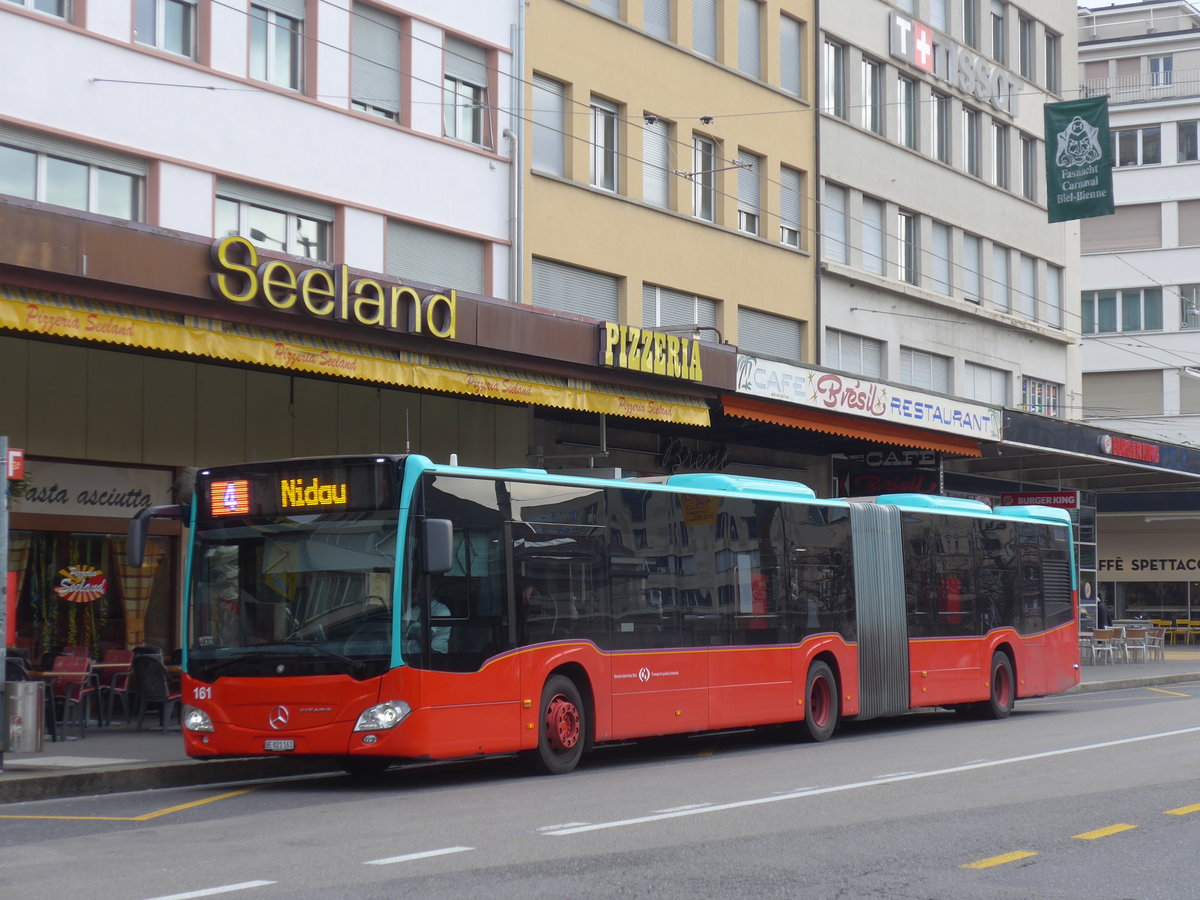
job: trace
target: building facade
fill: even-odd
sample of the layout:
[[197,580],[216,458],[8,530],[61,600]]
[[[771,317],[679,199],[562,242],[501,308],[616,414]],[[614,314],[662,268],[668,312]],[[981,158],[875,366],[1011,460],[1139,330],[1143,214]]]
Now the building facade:
[[820,124],[821,194],[821,361],[828,368],[972,401],[1069,419],[1078,417],[1081,385],[1077,347],[1078,319],[1063,304],[1077,290],[1077,225],[1046,223],[1043,104],[1074,95],[1073,3],[1018,3],[983,0],[868,1],[821,5],[822,90]]
[[[128,517],[140,506],[187,499],[194,467],[240,460],[406,450],[478,465],[524,465],[534,445],[534,411],[542,406],[593,419],[646,420],[661,429],[706,426],[714,384],[732,380],[734,351],[717,343],[701,350],[665,333],[652,347],[648,369],[597,363],[603,331],[595,321],[516,304],[519,182],[513,161],[519,5],[337,0],[60,0],[1,0],[0,10],[0,369],[0,432],[26,454],[26,476],[12,495],[9,561],[18,643],[38,654],[61,644],[177,646],[181,534],[160,523],[152,570],[127,571],[120,551]],[[106,585],[103,599],[88,603],[71,585],[81,578]]]
[[[1200,311],[1200,157],[1196,132],[1200,121],[1200,7],[1190,2],[1136,2],[1078,11],[1079,59],[1082,93],[1108,96],[1114,170],[1115,215],[1083,221],[1080,311],[1082,325],[1085,415],[1091,424],[1137,435],[1145,442],[1168,442],[1190,448],[1200,445]],[[1100,498],[1099,584],[1118,610],[1149,617],[1190,618],[1200,607],[1200,573],[1193,549],[1200,538],[1197,504],[1191,493],[1155,492]]]

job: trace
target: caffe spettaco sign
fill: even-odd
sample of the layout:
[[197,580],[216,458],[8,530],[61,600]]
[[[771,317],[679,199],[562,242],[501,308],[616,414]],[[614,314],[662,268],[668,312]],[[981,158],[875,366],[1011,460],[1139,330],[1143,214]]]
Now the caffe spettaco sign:
[[738,354],[737,393],[795,404],[820,410],[951,434],[967,438],[994,441],[1001,440],[1002,413],[999,409],[930,394],[847,375],[822,371]]

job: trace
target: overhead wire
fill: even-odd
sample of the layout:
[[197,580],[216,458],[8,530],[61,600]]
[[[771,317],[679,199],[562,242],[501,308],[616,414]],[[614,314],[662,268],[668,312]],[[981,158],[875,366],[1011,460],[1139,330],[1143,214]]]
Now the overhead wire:
[[[798,99],[796,105],[783,109],[745,110],[729,113],[707,112],[670,115],[658,112],[632,113],[625,114],[618,112],[613,116],[633,129],[643,131],[651,118],[674,124],[692,119],[702,124],[711,125],[718,119],[726,119],[825,112],[817,104]],[[710,172],[684,171],[677,161],[685,154],[694,154],[694,144],[668,137],[668,158],[673,164],[664,169],[619,148],[613,150],[614,156],[636,163],[644,168],[659,168],[660,175],[682,177],[690,181],[697,175]],[[951,266],[960,280],[966,270],[990,286],[988,293],[998,285],[1012,296],[1014,288],[1009,279],[997,279],[988,274],[965,269],[961,263],[956,264],[953,258],[938,255],[931,250],[918,245],[917,249],[923,259],[937,261]],[[101,82],[184,88],[189,89],[243,91],[260,91],[265,90],[255,85],[237,86],[196,85],[116,79],[95,78],[94,81]],[[760,204],[759,213],[766,222],[770,216],[806,235],[801,246],[807,246],[824,236],[815,226],[805,223],[803,214],[799,222],[785,221],[780,214],[770,212],[765,204]],[[546,123],[536,121],[537,107],[536,103],[524,114],[499,103],[488,103],[483,108],[538,128],[547,128]],[[563,114],[591,116],[597,114],[594,105],[563,95],[557,95],[564,101]],[[375,60],[355,53],[353,49],[320,39],[308,30],[303,30],[302,35],[304,40],[345,53],[352,58]],[[450,55],[458,55],[450,47],[395,28],[398,41],[402,37],[421,43]],[[905,101],[880,101],[876,102],[844,105],[848,115],[843,119],[850,120],[850,112],[873,107],[881,108],[904,105]],[[523,74],[497,69],[497,74],[536,92],[539,88],[535,81],[525,78]],[[413,73],[396,69],[397,76],[441,91],[445,85],[421,77]],[[812,203],[815,209],[829,209],[828,205],[813,192],[801,190],[799,194],[799,201]],[[1058,312],[1065,318],[1078,320],[1082,323],[1082,311],[1074,312],[1066,304],[1060,290]],[[790,187],[779,180],[770,177],[765,172],[759,171],[759,177],[762,182],[781,191],[791,191]],[[564,128],[560,130],[551,129],[569,140],[594,145],[593,141]],[[716,171],[744,168],[739,158],[720,156],[718,161],[726,164]],[[739,196],[732,192],[720,189],[714,181],[711,191],[714,197],[737,201]],[[1045,98],[1052,96],[1048,91],[1035,87],[1016,92],[1018,96],[1039,96]],[[366,101],[373,98],[345,95],[319,94],[316,99],[357,100]],[[245,7],[236,7],[222,0],[212,0],[213,4],[244,15],[250,16]],[[875,223],[841,212],[845,221],[875,228]],[[848,233],[845,240],[838,239],[838,243],[861,252],[867,252],[864,246],[852,242]],[[901,237],[888,229],[886,225],[881,231],[882,238],[887,241],[898,241]],[[932,98],[917,100],[915,105],[919,108],[936,101]],[[442,101],[419,101],[410,97],[407,102],[414,104],[428,103],[441,105]],[[998,309],[1020,319],[1024,317],[1012,310],[1010,301],[1008,309]],[[1145,277],[1151,278],[1122,257],[1117,256]],[[1056,91],[1060,97],[1065,93],[1081,93],[1084,89],[1080,88],[1073,91]],[[1182,299],[1182,294],[1154,281],[1165,290],[1173,292]],[[347,12],[351,18],[359,15],[352,8]],[[1089,335],[1090,338],[1106,339],[1107,335]],[[984,297],[980,297],[977,304],[983,306],[986,301]],[[914,208],[913,214],[930,215]],[[328,0],[319,0],[325,5],[334,5]],[[565,104],[569,102],[574,108],[568,111]],[[768,231],[773,223],[769,222],[763,231]],[[792,166],[806,176],[808,172]],[[1153,348],[1168,352],[1175,352],[1165,348]],[[337,6],[338,11],[345,11],[345,7]],[[1041,298],[1034,297],[1034,303],[1040,302]],[[1019,248],[1003,248],[1020,252]],[[964,314],[969,313],[971,309],[965,307]],[[229,73],[215,72],[219,76]],[[915,318],[913,314],[900,314]],[[715,140],[714,144],[723,143]],[[1156,360],[1163,363],[1167,360]]]

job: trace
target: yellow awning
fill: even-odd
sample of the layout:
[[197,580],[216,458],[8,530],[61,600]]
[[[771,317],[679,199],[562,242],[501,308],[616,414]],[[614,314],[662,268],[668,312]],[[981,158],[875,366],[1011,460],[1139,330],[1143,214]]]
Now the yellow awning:
[[691,425],[709,426],[709,410],[703,399],[611,386],[584,379],[569,378],[268,329],[223,321],[114,304],[0,285],[0,328],[38,334],[140,348],[394,386],[426,389],[514,402]]

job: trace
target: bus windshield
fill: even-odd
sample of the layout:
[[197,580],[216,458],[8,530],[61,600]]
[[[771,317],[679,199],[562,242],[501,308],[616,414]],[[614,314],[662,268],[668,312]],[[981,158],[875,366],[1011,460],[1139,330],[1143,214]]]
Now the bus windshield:
[[207,682],[224,675],[278,677],[282,675],[343,674],[362,679],[386,672],[391,658],[393,583],[397,544],[397,518],[394,513],[374,512],[291,516],[260,522],[244,519],[225,527],[202,529],[196,538],[193,560],[187,669],[191,676]]

